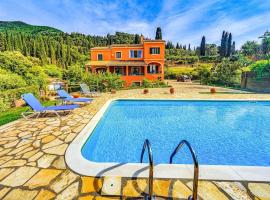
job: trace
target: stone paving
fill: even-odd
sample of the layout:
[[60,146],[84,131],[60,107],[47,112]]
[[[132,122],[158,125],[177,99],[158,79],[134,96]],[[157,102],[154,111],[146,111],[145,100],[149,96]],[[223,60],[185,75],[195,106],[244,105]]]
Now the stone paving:
[[[81,130],[108,99],[115,98],[169,98],[194,99],[270,99],[270,94],[240,94],[235,91],[221,88],[216,89],[224,93],[212,95],[208,93],[209,87],[195,84],[170,82],[175,88],[177,94],[171,95],[168,88],[158,89],[150,89],[148,94],[142,94],[142,89],[120,91],[115,94],[106,93],[99,97],[95,98],[91,104],[78,109],[71,114],[62,117],[62,121],[54,117],[44,117],[37,119],[31,119],[27,121],[22,119],[0,127],[0,199],[9,200],[30,200],[61,199],[65,200],[72,199],[78,199],[82,200],[93,199],[142,199],[148,190],[147,185],[147,179],[130,179],[123,177],[90,177],[82,176],[71,171],[65,163],[64,154],[68,146]],[[257,200],[270,200],[270,183],[213,181],[199,181],[199,193],[200,199],[209,200],[222,200],[231,199],[248,200],[252,199]],[[186,199],[192,193],[192,180],[162,179],[154,179],[154,193],[158,199]]]

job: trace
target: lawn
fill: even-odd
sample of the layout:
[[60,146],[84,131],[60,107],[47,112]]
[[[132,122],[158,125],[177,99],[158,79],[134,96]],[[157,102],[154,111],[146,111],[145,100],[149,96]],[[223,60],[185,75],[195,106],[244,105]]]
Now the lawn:
[[[16,120],[22,117],[21,114],[21,113],[26,111],[29,107],[27,106],[23,106],[25,107],[12,108],[7,111],[0,113],[0,126]],[[48,106],[55,105],[56,101],[47,101],[42,103],[44,106]]]

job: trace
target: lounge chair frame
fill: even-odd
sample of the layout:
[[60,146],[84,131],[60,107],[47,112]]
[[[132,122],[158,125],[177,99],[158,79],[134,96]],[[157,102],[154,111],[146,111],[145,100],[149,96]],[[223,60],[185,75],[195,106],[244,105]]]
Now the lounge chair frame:
[[84,83],[80,84],[81,91],[82,93],[83,94],[87,96],[93,97],[97,97],[101,96],[101,92],[99,91],[90,91],[89,87]]
[[40,112],[30,109],[28,109],[28,110],[20,114],[22,115],[24,119],[28,120],[31,117],[26,117],[28,116],[27,114],[31,115],[32,114],[36,115],[35,119],[37,119],[40,115],[45,114],[50,114],[50,113],[54,114],[61,120],[60,112],[61,113],[63,113],[68,112],[69,114],[74,110],[57,110],[59,111],[53,110],[47,110]]
[[[22,117],[27,120],[30,118],[29,116],[37,115],[35,116],[36,120],[42,114],[47,114],[51,113],[56,115],[60,120],[61,122],[61,118],[60,113],[63,113],[68,112],[69,115],[76,107],[72,109],[73,108],[61,109],[48,109],[49,107],[47,108],[42,106],[38,100],[35,100],[40,104],[41,108],[42,109],[37,109],[32,105],[27,102],[27,100],[25,100],[23,95],[22,94],[22,98],[26,101],[26,103],[29,107],[26,111],[21,113]],[[33,94],[29,93],[28,95],[32,95],[34,99],[36,99]],[[42,108],[44,108],[43,110]]]

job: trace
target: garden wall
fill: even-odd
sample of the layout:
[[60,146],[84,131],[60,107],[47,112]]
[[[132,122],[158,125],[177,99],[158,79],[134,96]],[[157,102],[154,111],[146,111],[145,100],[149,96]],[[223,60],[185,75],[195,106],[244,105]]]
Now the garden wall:
[[270,93],[270,78],[266,78],[260,79],[257,78],[255,73],[253,72],[244,72],[242,73],[241,84],[241,88],[257,92]]

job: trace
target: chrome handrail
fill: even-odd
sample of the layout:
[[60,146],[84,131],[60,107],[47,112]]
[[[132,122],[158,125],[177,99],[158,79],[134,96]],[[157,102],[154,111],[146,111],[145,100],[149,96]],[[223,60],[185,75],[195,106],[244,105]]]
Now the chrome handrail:
[[153,157],[152,152],[151,145],[148,139],[146,139],[144,143],[143,148],[141,154],[141,161],[140,159],[141,163],[142,163],[145,150],[146,146],[148,150],[149,164],[149,184],[148,182],[149,190],[149,200],[151,200],[153,196],[153,165],[154,167],[153,161]]
[[199,165],[197,157],[194,150],[193,149],[188,141],[184,140],[182,140],[175,149],[170,158],[170,164],[172,163],[173,159],[173,158],[176,154],[182,147],[185,143],[187,145],[189,149],[193,159],[194,165],[194,169],[193,186],[193,192],[192,196],[189,197],[189,200],[197,200],[198,196],[198,185],[199,169]]

